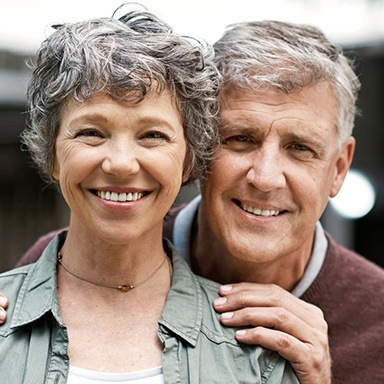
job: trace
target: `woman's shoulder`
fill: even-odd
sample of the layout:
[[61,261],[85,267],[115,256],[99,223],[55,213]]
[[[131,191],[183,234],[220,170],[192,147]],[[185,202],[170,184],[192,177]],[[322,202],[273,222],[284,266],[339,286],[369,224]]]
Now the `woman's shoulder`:
[[23,283],[26,277],[30,271],[32,267],[32,264],[28,265],[27,265],[19,267],[0,273],[0,292],[7,294],[5,290],[9,291],[11,287],[16,287]]
[[0,292],[4,294],[7,297],[9,304],[7,308],[7,321],[0,328],[0,335],[7,331],[5,330],[10,328],[13,316],[14,311],[19,298],[20,292],[22,292],[23,287],[26,279],[33,265],[27,265],[29,266],[18,267],[0,274]]

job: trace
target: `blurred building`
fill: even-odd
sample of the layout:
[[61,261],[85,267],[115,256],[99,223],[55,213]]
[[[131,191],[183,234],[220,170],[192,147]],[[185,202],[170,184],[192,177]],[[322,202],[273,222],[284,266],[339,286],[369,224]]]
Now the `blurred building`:
[[[57,191],[50,187],[46,187],[35,170],[31,166],[27,153],[21,150],[19,136],[25,124],[26,100],[25,93],[27,81],[30,74],[25,63],[28,57],[10,52],[0,51],[0,244],[1,248],[0,259],[0,271],[11,268],[30,245],[42,234],[65,225],[68,221],[68,209]],[[384,267],[384,203],[383,198],[384,180],[383,176],[384,160],[382,149],[384,145],[384,41],[374,43],[347,47],[355,59],[362,84],[362,88],[358,104],[362,114],[356,120],[355,136],[357,140],[357,147],[353,167],[360,170],[371,178],[376,189],[378,198],[372,210],[365,216],[356,220],[345,220],[328,208],[322,220],[324,225],[337,240],[354,249],[376,263]],[[197,192],[196,191],[187,190],[178,200],[178,204]]]
[[28,57],[3,50],[0,54],[0,245],[1,249],[0,256],[0,271],[11,268],[22,254],[36,239],[40,235],[67,222],[66,207],[57,191],[51,188],[47,188],[35,170],[31,167],[28,155],[21,150],[19,136],[25,125],[26,111],[26,86],[30,73],[26,64]]

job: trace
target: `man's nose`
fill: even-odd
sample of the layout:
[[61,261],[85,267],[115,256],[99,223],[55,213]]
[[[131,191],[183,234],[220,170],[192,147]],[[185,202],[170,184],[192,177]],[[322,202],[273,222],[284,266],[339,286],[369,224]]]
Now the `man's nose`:
[[278,148],[273,148],[269,147],[267,148],[260,148],[252,154],[253,156],[250,167],[247,173],[246,178],[247,182],[253,185],[254,187],[263,192],[268,192],[282,188],[286,185],[286,181],[283,168],[284,162]]

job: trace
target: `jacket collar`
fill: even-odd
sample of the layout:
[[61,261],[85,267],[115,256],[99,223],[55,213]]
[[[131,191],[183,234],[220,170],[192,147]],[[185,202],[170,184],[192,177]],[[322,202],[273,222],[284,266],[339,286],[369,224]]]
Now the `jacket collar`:
[[66,230],[58,235],[52,240],[44,251],[40,259],[34,264],[28,266],[29,270],[18,295],[11,327],[19,327],[25,325],[38,319],[48,312],[51,311],[60,325],[63,325],[59,312],[57,293],[56,273],[57,255],[58,250],[65,239]]
[[[164,247],[173,264],[172,286],[167,296],[167,300],[160,319],[159,324],[169,331],[176,334],[190,344],[196,346],[202,322],[203,313],[201,288],[198,279],[193,273],[168,240],[164,240]],[[63,231],[52,240],[44,251],[40,259],[31,266],[20,290],[16,304],[11,326],[12,328],[22,326],[32,322],[51,312],[59,324],[64,326],[60,314],[57,296],[57,277],[56,273],[57,261],[57,253],[64,241],[67,232]]]
[[203,315],[202,300],[202,294],[198,277],[194,275],[187,264],[179,255],[169,241],[164,239],[164,247],[169,257],[171,258],[173,267],[172,285],[167,297],[166,303],[161,317],[159,323],[171,332],[176,334],[194,347],[197,343],[197,341],[201,328]]

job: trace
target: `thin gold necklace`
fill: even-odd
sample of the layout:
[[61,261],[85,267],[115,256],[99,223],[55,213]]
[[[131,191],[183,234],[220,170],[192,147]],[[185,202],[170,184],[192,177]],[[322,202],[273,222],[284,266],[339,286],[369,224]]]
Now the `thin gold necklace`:
[[167,258],[167,256],[165,256],[161,264],[155,270],[152,274],[143,281],[139,283],[133,285],[129,284],[126,284],[112,285],[99,282],[95,282],[82,277],[75,274],[69,270],[63,264],[62,260],[63,256],[61,252],[59,251],[57,255],[57,259],[58,263],[62,266],[65,271],[74,277],[85,282],[98,286],[114,289],[116,289],[122,292],[127,292],[144,284],[152,278],[160,269],[164,264]]

